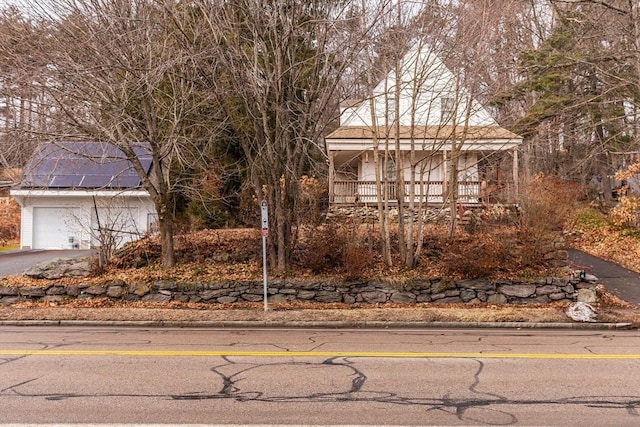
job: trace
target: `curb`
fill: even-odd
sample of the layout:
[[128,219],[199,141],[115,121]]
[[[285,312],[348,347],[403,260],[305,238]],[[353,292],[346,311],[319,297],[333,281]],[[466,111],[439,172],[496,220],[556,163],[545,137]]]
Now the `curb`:
[[282,329],[291,328],[328,329],[426,329],[431,328],[454,329],[500,329],[563,329],[586,330],[605,330],[636,329],[632,323],[541,323],[519,322],[396,322],[374,321],[352,322],[337,321],[333,322],[271,321],[164,321],[160,320],[146,321],[129,321],[109,320],[103,321],[81,320],[1,320],[0,326],[56,326],[63,327],[67,326],[86,327],[159,327],[182,328],[225,328],[252,329],[267,328]]

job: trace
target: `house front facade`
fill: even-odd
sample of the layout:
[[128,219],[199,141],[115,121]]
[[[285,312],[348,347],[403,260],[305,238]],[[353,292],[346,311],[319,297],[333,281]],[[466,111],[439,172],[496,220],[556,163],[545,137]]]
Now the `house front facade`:
[[[518,171],[518,147],[522,141],[521,137],[499,126],[485,108],[472,99],[456,78],[428,46],[417,42],[399,63],[373,90],[370,98],[341,106],[341,126],[326,137],[326,145],[329,161],[329,183],[330,201],[333,205],[348,204],[375,204],[380,197],[391,203],[417,202],[432,205],[442,204],[454,197],[459,203],[472,205],[486,202],[491,194],[495,195],[498,183],[514,199],[517,195]],[[509,176],[504,175],[505,161],[509,163]]]
[[[141,188],[139,179],[131,164],[114,145],[90,142],[44,143],[38,149],[25,169],[23,180],[19,186],[11,190],[11,194],[21,206],[21,249],[89,249],[98,247],[106,243],[118,247],[152,232],[156,223],[155,209],[148,192]],[[151,164],[150,157],[145,156],[141,147],[139,157],[147,172]]]

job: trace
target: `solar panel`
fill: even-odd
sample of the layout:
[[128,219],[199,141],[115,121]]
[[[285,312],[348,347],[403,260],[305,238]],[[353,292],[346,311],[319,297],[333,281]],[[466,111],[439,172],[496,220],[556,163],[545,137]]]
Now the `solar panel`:
[[140,185],[140,179],[136,176],[115,176],[109,186],[109,187],[114,188],[129,188],[136,187]]
[[110,179],[112,177],[107,177],[99,175],[84,175],[82,180],[80,186],[84,188],[96,188],[105,187],[104,183],[106,179]]
[[[140,186],[141,182],[132,164],[126,157],[124,153],[112,144],[92,142],[66,142],[64,143],[49,143],[41,145],[26,168],[22,185],[23,188],[40,188],[44,187],[57,188],[135,188]],[[147,174],[152,162],[148,146],[138,145],[133,149]]]
[[82,180],[82,176],[74,175],[54,175],[49,184],[49,187],[62,188],[75,188],[79,186]]
[[22,183],[22,187],[29,187],[33,188],[42,187],[48,187],[50,182],[51,182],[51,178],[47,176],[35,175],[25,176]]

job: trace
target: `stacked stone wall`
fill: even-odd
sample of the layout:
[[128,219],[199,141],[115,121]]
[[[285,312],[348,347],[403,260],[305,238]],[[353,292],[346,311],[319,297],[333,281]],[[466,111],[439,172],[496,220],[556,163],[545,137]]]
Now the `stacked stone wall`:
[[[594,302],[596,297],[595,283],[583,281],[579,277],[563,278],[548,277],[539,280],[523,282],[510,281],[474,280],[451,281],[443,278],[415,279],[399,283],[389,280],[366,280],[347,282],[338,282],[330,280],[305,281],[273,280],[268,282],[268,300],[273,303],[301,301],[324,303],[406,303],[467,303],[518,304],[583,301]],[[261,281],[218,281],[206,283],[178,283],[164,280],[151,283],[127,283],[121,280],[112,280],[99,285],[82,284],[74,285],[65,285],[52,282],[39,286],[26,285],[0,286],[0,304],[10,304],[25,301],[37,301],[60,302],[76,299],[107,298],[121,301],[188,302],[218,304],[240,302],[257,302],[263,300],[263,285]]]

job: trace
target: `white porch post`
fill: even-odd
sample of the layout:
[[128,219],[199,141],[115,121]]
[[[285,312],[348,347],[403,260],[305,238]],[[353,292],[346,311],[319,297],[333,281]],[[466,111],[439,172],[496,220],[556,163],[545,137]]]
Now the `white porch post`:
[[519,177],[518,152],[517,148],[512,149],[513,161],[513,172],[514,190],[514,194],[516,203],[519,199]]
[[448,178],[447,155],[447,151],[443,149],[442,154],[443,152],[442,163],[442,199],[443,203],[446,199],[446,195],[448,194]]
[[334,201],[334,182],[335,178],[334,161],[335,152],[329,152],[329,202],[331,205]]

